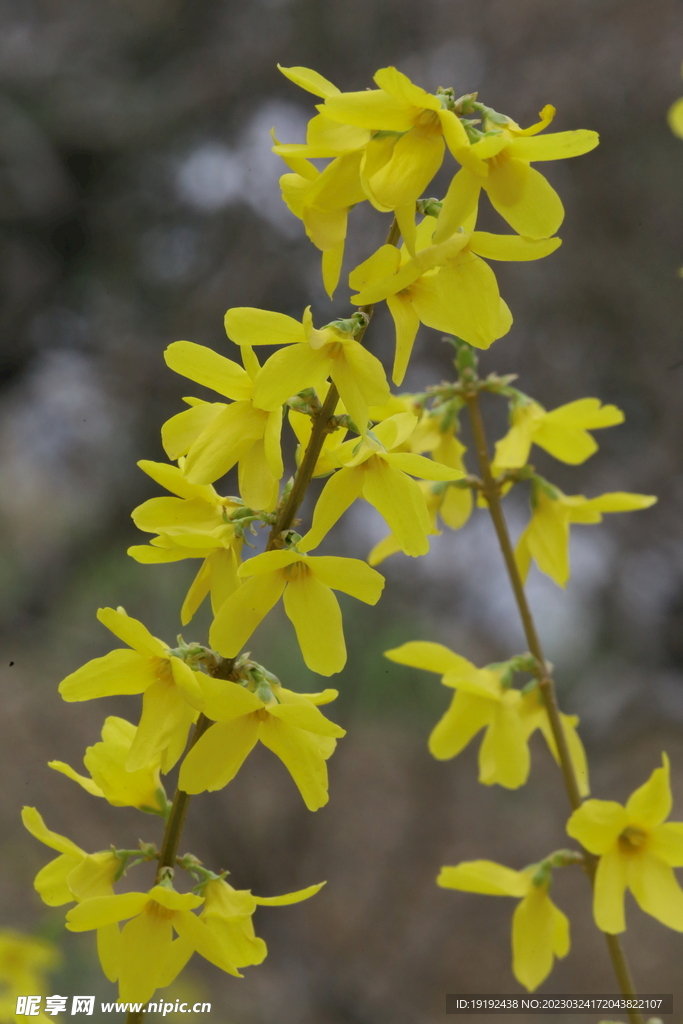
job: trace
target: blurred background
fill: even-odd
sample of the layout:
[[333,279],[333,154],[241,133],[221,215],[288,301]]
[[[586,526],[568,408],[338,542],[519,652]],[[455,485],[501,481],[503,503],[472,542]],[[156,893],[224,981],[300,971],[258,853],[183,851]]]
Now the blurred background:
[[[596,128],[602,145],[588,156],[542,167],[567,206],[562,249],[540,263],[495,265],[515,326],[481,360],[483,371],[519,372],[518,385],[549,408],[591,394],[625,409],[626,424],[598,434],[600,450],[584,467],[568,468],[535,451],[534,464],[569,494],[629,489],[661,496],[655,508],[573,530],[571,581],[565,592],[532,570],[529,592],[566,711],[579,713],[593,768],[593,795],[622,800],[671,754],[676,818],[683,818],[683,401],[683,282],[676,276],[683,259],[683,145],[666,128],[666,110],[682,91],[683,25],[679,0],[420,0],[50,0],[0,3],[0,500],[2,633],[0,744],[0,923],[55,938],[66,962],[49,991],[116,997],[98,970],[92,938],[63,932],[63,911],[44,907],[32,889],[33,874],[53,855],[20,828],[20,805],[37,805],[51,827],[90,851],[160,839],[160,821],[99,802],[45,766],[54,757],[80,768],[85,746],[96,741],[105,713],[137,719],[138,697],[66,706],[55,689],[63,675],[116,645],[94,618],[97,606],[122,604],[170,644],[180,628],[178,609],[197,565],[140,566],[125,556],[127,545],[144,542],[129,520],[132,507],[161,491],[134,465],[139,458],[163,460],[158,428],[188,394],[212,397],[164,368],[166,344],[183,337],[232,355],[221,321],[230,305],[255,305],[299,316],[310,301],[319,325],[349,310],[344,285],[330,304],[320,282],[319,255],[279,198],[280,162],[270,152],[270,127],[284,141],[301,141],[315,100],[279,75],[275,64],[313,66],[345,90],[370,87],[375,68],[393,63],[427,89],[479,90],[481,100],[527,125],[548,101],[559,109],[553,129]],[[434,538],[429,556],[387,560],[385,596],[374,610],[343,600],[349,657],[331,713],[349,732],[330,762],[331,804],[314,815],[306,811],[288,774],[267,750],[256,750],[228,789],[193,799],[183,845],[215,869],[230,868],[232,885],[270,896],[328,879],[322,894],[299,907],[259,910],[255,922],[271,953],[240,982],[194,958],[182,986],[213,1003],[213,1020],[234,1024],[426,1024],[443,1018],[446,992],[521,992],[510,970],[509,930],[514,901],[437,890],[438,867],[483,856],[519,868],[564,845],[567,807],[558,772],[537,735],[530,784],[515,793],[476,784],[477,739],[456,761],[436,763],[425,740],[450,698],[435,676],[399,668],[381,654],[407,639],[437,639],[482,665],[526,649],[491,528],[480,510],[462,531]],[[573,948],[541,991],[610,993],[616,991],[603,940],[592,925],[586,880],[573,868],[558,874],[553,897],[572,918]],[[642,915],[629,896],[627,947],[640,991],[683,994],[681,937]],[[249,646],[292,689],[318,689],[320,680],[306,670],[285,617],[272,614]],[[386,530],[373,509],[354,507],[322,549],[363,558]],[[416,390],[450,376],[450,349],[423,328],[405,388]],[[388,221],[364,204],[352,213],[345,273],[383,240]],[[388,363],[393,331],[383,309],[368,332],[368,346]],[[529,513],[521,487],[506,502],[516,536]],[[504,408],[485,408],[493,437],[505,431]],[[183,635],[204,642],[209,618],[203,611]],[[442,195],[455,166],[449,156],[430,194]],[[508,230],[483,202],[481,226]],[[133,889],[148,879],[140,868],[126,880]]]

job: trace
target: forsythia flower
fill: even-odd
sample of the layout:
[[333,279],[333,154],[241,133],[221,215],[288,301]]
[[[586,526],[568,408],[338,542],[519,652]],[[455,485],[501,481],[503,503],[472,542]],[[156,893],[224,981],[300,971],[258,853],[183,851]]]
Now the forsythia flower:
[[102,741],[86,749],[84,760],[85,767],[90,773],[90,777],[81,775],[68,765],[60,761],[49,761],[48,765],[76,782],[92,795],[104,798],[114,806],[131,806],[147,812],[161,815],[165,813],[167,801],[160,779],[159,765],[153,763],[133,772],[126,770],[125,764],[137,731],[135,726],[121,718],[111,716],[106,718],[102,731]]
[[235,683],[215,680],[207,676],[203,682],[204,699],[202,706],[203,713],[215,722],[196,742],[186,756],[181,767],[179,785],[182,790],[193,794],[222,788],[234,778],[246,758],[259,740],[282,760],[294,779],[309,810],[316,810],[328,802],[328,787],[326,761],[334,751],[337,737],[345,736],[345,730],[324,717],[315,705],[327,703],[338,695],[336,690],[329,689],[317,694],[298,694],[274,684],[266,695],[259,695]]
[[437,880],[438,886],[474,893],[515,897],[520,899],[513,916],[512,930],[513,972],[517,980],[530,991],[535,990],[549,974],[552,969],[555,957],[562,958],[569,952],[570,944],[569,920],[549,898],[549,879],[538,882],[533,881],[539,865],[532,865],[519,872],[487,860],[476,860],[442,868]]
[[[60,964],[60,956],[56,947],[49,942],[26,935],[12,929],[0,929],[0,1023],[5,1024],[14,1024],[17,1019],[15,1015],[18,996],[24,996],[28,993],[35,995],[44,995],[46,991],[44,976]],[[43,1024],[51,1018],[41,1012],[36,1015]]]
[[396,352],[392,379],[398,384],[402,382],[420,323],[438,330],[454,334],[473,345],[484,349],[509,331],[512,321],[509,309],[500,296],[495,274],[480,257],[506,261],[534,260],[549,255],[562,244],[559,238],[534,240],[513,235],[499,235],[472,230],[473,224],[438,244],[431,243],[437,220],[427,215],[418,228],[416,240],[417,254],[406,260],[396,246],[384,245],[350,274],[349,285],[359,291],[350,300],[359,306],[385,299],[394,320],[396,331]]
[[162,772],[168,772],[178,760],[185,746],[188,730],[198,714],[190,702],[202,697],[198,679],[201,673],[196,673],[148,631],[142,623],[126,614],[123,609],[98,609],[97,618],[132,649],[116,649],[103,657],[92,660],[60,682],[59,691],[65,701],[71,702],[121,694],[144,694],[142,715],[125,764],[126,770],[133,772],[160,761]]
[[431,526],[427,505],[418,484],[406,474],[432,480],[448,481],[462,477],[462,472],[413,453],[393,450],[401,447],[414,431],[418,421],[412,413],[400,413],[386,419],[373,429],[373,438],[366,437],[359,447],[356,440],[345,442],[338,450],[338,456],[345,465],[328,480],[315,507],[311,529],[300,542],[299,549],[305,551],[315,548],[357,497],[363,496],[384,518],[401,548],[407,555],[420,556],[429,550],[428,534]]
[[203,561],[181,607],[181,623],[186,626],[209,592],[214,613],[238,585],[237,570],[241,561],[242,539],[226,519],[244,507],[235,499],[219,497],[212,485],[197,485],[189,482],[180,467],[141,460],[137,465],[152,478],[178,497],[153,497],[132,511],[131,515],[138,529],[159,534],[149,545],[134,545],[126,552],[136,560],[145,564],[175,561],[202,557]]
[[668,756],[662,754],[663,766],[654,770],[648,781],[630,795],[625,807],[614,801],[588,800],[572,814],[567,824],[567,833],[599,858],[594,889],[594,916],[599,929],[612,934],[625,931],[624,904],[625,889],[629,888],[641,909],[672,929],[683,932],[683,893],[672,868],[683,866],[683,822],[666,822],[672,806]]
[[241,349],[246,369],[206,347],[185,341],[170,344],[165,353],[166,364],[174,371],[233,400],[230,405],[219,403],[199,403],[171,418],[162,428],[162,441],[169,458],[174,460],[186,455],[183,471],[188,480],[195,484],[209,484],[221,477],[238,462],[240,492],[248,508],[262,509],[272,507],[277,499],[277,485],[283,473],[280,439],[282,422],[282,409],[276,406],[267,411],[254,397],[254,381],[260,370],[260,364],[255,354],[247,346]]
[[599,400],[594,398],[585,398],[566,404],[548,412],[538,403],[534,401],[516,404],[512,410],[510,431],[495,446],[494,474],[506,468],[519,468],[527,464],[532,444],[536,444],[559,460],[574,465],[582,463],[597,451],[598,445],[588,431],[620,424],[624,421],[624,413],[614,405],[602,406]]
[[545,488],[535,483],[532,492],[532,518],[519,539],[515,553],[516,562],[522,579],[526,580],[532,557],[536,562],[539,568],[553,579],[559,586],[564,587],[570,575],[569,554],[570,523],[596,524],[601,522],[603,513],[623,512],[648,508],[657,501],[657,497],[625,492],[610,492],[589,500],[582,495],[567,496],[556,488],[551,489],[557,496],[552,498]]
[[[542,724],[533,714],[536,709],[528,705],[520,691],[501,685],[506,666],[478,669],[470,662],[438,643],[415,641],[386,652],[384,656],[397,663],[442,674],[442,685],[456,689],[451,705],[429,736],[429,751],[439,760],[449,759],[460,753],[482,728],[486,730],[479,754],[479,781],[486,785],[499,784],[512,790],[526,783],[530,768],[529,737]],[[574,716],[560,715],[577,776],[586,788],[585,756],[575,729],[578,719]],[[558,757],[553,743],[550,750]]]
[[[92,897],[109,897],[113,892],[113,883],[121,863],[113,850],[88,854],[67,838],[48,829],[36,808],[24,807],[22,811],[22,820],[25,827],[35,838],[61,854],[41,869],[34,880],[34,886],[44,902],[50,906],[59,906],[69,902],[86,900]],[[102,968],[107,978],[112,981],[116,980],[119,933],[117,925],[108,923],[97,929],[97,947]]]
[[261,621],[284,594],[284,610],[294,625],[304,660],[308,667],[323,676],[341,671],[347,659],[340,608],[332,590],[337,589],[373,606],[379,600],[384,584],[384,578],[365,563],[355,559],[332,556],[311,557],[293,550],[268,551],[250,559],[239,568],[239,575],[248,579],[221,606],[211,627],[210,642],[213,648],[226,657],[235,657]]
[[[545,178],[531,166],[532,162],[556,160],[586,154],[598,145],[600,136],[594,131],[576,130],[534,137],[552,121],[555,111],[549,104],[540,112],[541,121],[524,130],[508,117],[506,124],[484,122],[484,130],[496,129],[498,134],[491,134],[472,145],[468,157],[475,157],[485,166],[484,175],[466,165],[454,176],[444,201],[434,242],[442,242],[459,227],[476,206],[482,188],[487,192],[490,202],[500,215],[522,236],[537,239],[553,236],[564,220],[564,208],[558,195]],[[462,164],[466,162],[454,154]]]
[[374,80],[380,89],[329,95],[318,109],[333,121],[373,131],[373,138],[367,143],[360,167],[361,182],[366,195],[378,210],[394,212],[409,251],[414,251],[415,229],[415,203],[441,166],[446,146],[461,163],[472,167],[475,174],[487,174],[487,167],[474,153],[463,125],[454,112],[447,109],[445,96],[430,94],[414,84],[393,66],[377,70]]
[[383,405],[389,399],[390,393],[382,364],[351,335],[332,325],[316,330],[313,326],[310,307],[305,310],[302,324],[284,314],[247,307],[228,309],[225,320],[227,335],[239,345],[282,344],[287,346],[270,357],[256,377],[254,387],[254,400],[260,407],[274,410],[279,408],[287,399],[310,386],[320,388],[329,375],[337,388],[341,399],[351,418],[363,435],[366,430],[370,405]]

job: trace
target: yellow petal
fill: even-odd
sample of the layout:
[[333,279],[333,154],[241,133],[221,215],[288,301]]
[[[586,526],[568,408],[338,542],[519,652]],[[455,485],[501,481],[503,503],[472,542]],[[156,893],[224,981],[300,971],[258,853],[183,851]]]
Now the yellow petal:
[[[323,114],[318,114],[308,122],[306,135],[307,143],[307,148],[317,149],[321,156],[334,156],[362,148],[370,141],[371,133],[367,130],[334,122]],[[311,152],[310,156],[316,155]]]
[[162,445],[168,457],[175,460],[186,454],[193,443],[219,413],[228,406],[223,403],[207,403],[203,402],[172,417],[163,424],[161,430]]
[[540,496],[531,521],[526,538],[528,549],[542,571],[546,573],[560,586],[564,587],[569,577],[569,512],[560,502]]
[[583,462],[597,450],[598,446],[592,436],[584,430],[559,427],[545,420],[536,429],[533,439],[538,446],[543,448],[556,458],[572,465],[577,465]]
[[69,911],[66,918],[66,926],[68,930],[76,932],[91,930],[124,920],[140,914],[149,901],[149,894],[140,892],[129,892],[110,896],[94,897],[83,902]]
[[[139,460],[137,464],[144,472],[163,487],[182,498],[191,499],[201,498],[210,503],[217,504],[217,496],[213,488],[208,486],[199,486],[189,482],[180,468],[172,465],[145,460]],[[195,408],[201,409],[206,406],[213,410],[214,406],[207,403],[203,403]],[[218,408],[225,408],[222,404]],[[188,412],[193,412],[192,408]]]
[[517,980],[530,991],[534,991],[550,973],[553,967],[555,938],[560,927],[564,927],[567,937],[569,924],[567,918],[551,902],[544,887],[532,886],[529,892],[517,907],[513,916],[512,933],[513,961],[513,972]]
[[239,462],[238,472],[239,492],[246,506],[256,510],[261,510],[272,506],[277,499],[278,481],[272,474],[266,458],[263,440],[257,440],[241,458]]
[[474,231],[471,236],[470,247],[472,251],[485,258],[503,261],[527,261],[540,259],[557,250],[561,244],[561,239],[556,237],[536,239],[532,238],[524,238],[518,235],[501,235],[478,231]]
[[[585,507],[589,510],[602,513],[621,512],[645,509],[650,507],[658,501],[656,496],[638,494],[626,492],[610,492],[585,502]],[[573,512],[571,520],[576,521]]]
[[490,723],[495,713],[496,705],[491,701],[463,692],[456,692],[449,708],[435,727],[429,737],[428,745],[431,755],[440,760],[450,759],[462,751],[479,731]]
[[378,249],[366,260],[355,268],[348,276],[349,288],[360,291],[366,287],[394,274],[400,265],[400,250],[393,245],[385,244]]
[[477,668],[470,662],[441,644],[428,641],[410,641],[397,648],[384,652],[384,656],[395,662],[443,675],[447,673],[469,678],[477,673]]
[[233,779],[258,740],[262,724],[254,714],[247,714],[228,722],[218,722],[210,727],[191,748],[182,763],[179,779],[179,789],[193,794],[221,789]]
[[87,700],[104,696],[141,693],[156,680],[156,672],[150,658],[128,649],[118,649],[101,658],[94,659],[67,677],[59,684],[59,691],[63,699],[68,702]]
[[[495,713],[484,737],[479,754],[479,781],[486,785],[499,784],[505,788],[514,789],[524,784],[527,780],[530,768],[530,758],[527,740],[521,723],[518,691],[508,691],[502,701],[497,704]],[[517,701],[513,701],[512,697],[517,697]]]
[[68,885],[67,879],[72,871],[82,860],[84,856],[74,857],[68,854],[62,854],[48,863],[39,871],[34,880],[34,887],[46,904],[50,906],[60,906],[74,901],[75,897]]
[[464,474],[462,470],[450,467],[423,456],[407,452],[392,452],[383,457],[384,461],[403,472],[422,479],[429,480],[449,481],[461,478]]
[[238,364],[207,347],[186,341],[179,341],[168,346],[164,354],[165,360],[170,369],[233,400],[251,399],[252,382],[246,371]]
[[291,726],[321,735],[342,737],[347,733],[344,729],[328,719],[312,704],[296,703],[285,703],[268,706],[268,713],[275,718],[282,721]]
[[114,923],[97,930],[97,947],[98,955],[103,972],[109,981],[114,982],[118,979],[120,948],[120,933],[118,924]]
[[465,861],[455,866],[442,867],[436,883],[441,887],[456,889],[461,891],[502,896],[523,897],[528,893],[530,886],[528,875],[524,872],[516,871],[488,860]]
[[339,391],[340,397],[361,434],[365,434],[369,405],[384,405],[390,399],[390,392],[383,366],[380,361],[357,342],[353,341],[343,345],[341,354],[335,358],[329,371]]
[[184,469],[187,478],[193,483],[204,484],[213,482],[230,470],[246,453],[255,442],[263,437],[267,418],[262,410],[254,407],[251,401],[233,402],[220,412],[209,424],[192,445],[188,453]]
[[326,346],[317,350],[313,349],[308,345],[298,345],[292,348],[282,349],[270,356],[257,376],[254,387],[254,401],[261,409],[275,410],[289,398],[308,387],[314,386],[323,378],[327,377],[332,362]]
[[677,822],[668,822],[653,828],[649,835],[647,847],[648,852],[672,867],[683,867],[683,823]]
[[366,472],[363,487],[363,495],[369,503],[375,507],[384,518],[405,554],[415,557],[424,554],[429,550],[428,534],[431,526],[424,496],[417,483],[404,473],[390,465],[388,460],[376,456],[372,461],[372,469]]
[[153,564],[168,563],[186,559],[194,555],[185,548],[167,548],[153,547],[149,545],[133,545],[127,549],[126,553],[135,560],[142,564]]
[[414,107],[391,96],[382,89],[357,92],[349,92],[327,97],[323,106],[318,108],[321,112],[334,121],[375,131],[379,130],[386,131],[406,132],[413,127],[413,120],[416,113]]
[[280,598],[286,585],[286,578],[279,572],[260,574],[247,580],[223,603],[216,616],[210,630],[210,645],[225,657],[235,657],[240,651],[258,625]]
[[670,814],[672,806],[672,797],[669,778],[670,772],[669,760],[666,754],[662,754],[663,765],[653,771],[647,782],[633,792],[626,803],[626,811],[629,817],[629,824],[647,831],[663,823]]
[[247,345],[251,346],[261,344],[274,345],[289,344],[306,341],[301,323],[284,314],[252,307],[232,307],[225,315],[225,329],[229,338],[240,346]]
[[599,143],[599,133],[590,130],[580,129],[576,130],[531,137],[520,137],[513,140],[510,145],[510,151],[516,158],[532,161],[542,161],[562,159],[585,154],[595,148]]
[[181,622],[183,626],[189,623],[209,592],[211,581],[211,570],[208,558],[205,558],[186,595],[181,608]]
[[343,633],[341,610],[334,593],[311,573],[307,572],[291,580],[284,593],[284,607],[287,615],[294,625],[304,661],[311,670],[327,676],[340,671],[346,662],[346,649]]
[[259,905],[268,906],[280,906],[291,905],[308,899],[319,892],[327,882],[322,882],[297,891],[278,896],[268,897],[254,897],[255,902]]
[[324,287],[329,297],[332,299],[340,278],[344,253],[344,238],[332,247],[323,251],[322,256],[322,274]]
[[328,779],[326,761],[321,755],[313,737],[308,733],[290,727],[269,717],[263,724],[260,741],[282,760],[295,782],[309,810],[314,811],[328,803]]
[[[140,770],[151,764],[157,764],[164,750],[179,731],[186,738],[191,719],[188,718],[188,705],[178,687],[171,680],[159,679],[146,690],[143,699],[143,710],[136,734],[126,760],[126,769],[131,772]],[[164,766],[164,770],[168,770],[172,765]]]
[[394,322],[396,333],[396,345],[392,376],[394,383],[400,385],[403,381],[408,365],[420,323],[419,317],[408,296],[398,295],[388,295],[386,301]]
[[373,77],[376,84],[390,95],[408,105],[421,109],[428,109],[439,111],[442,107],[440,99],[414,84],[408,77],[392,65],[377,71]]
[[144,1002],[150,999],[156,990],[163,965],[171,950],[172,936],[172,927],[171,920],[152,913],[143,913],[124,926],[121,934],[119,959],[119,998],[121,1002],[135,1001]]
[[556,233],[564,218],[564,209],[557,193],[542,175],[522,160],[511,158],[500,162],[482,182],[495,209],[519,234],[531,238],[548,238]]
[[442,243],[452,236],[464,223],[468,216],[476,210],[481,186],[481,178],[464,166],[452,179],[441,208],[433,238],[435,244]]
[[617,802],[589,799],[573,812],[567,823],[567,833],[578,841],[592,853],[599,855],[605,854],[614,847],[620,834],[627,827],[629,819],[625,808]]
[[500,298],[496,278],[490,267],[472,252],[464,252],[459,258],[445,267],[436,275],[420,280],[412,289],[412,301],[421,320],[425,325],[455,334],[476,347],[487,348],[500,334]]
[[302,66],[284,67],[278,64],[278,68],[283,75],[303,89],[323,98],[340,94],[340,90],[320,74],[315,71]]
[[337,556],[317,556],[308,559],[308,563],[316,578],[324,585],[334,590],[338,590],[366,603],[372,605],[376,604],[381,595],[385,581],[381,574],[372,569],[362,560]]
[[200,498],[187,499],[167,496],[149,499],[134,509],[131,515],[137,528],[146,532],[162,533],[172,536],[185,533],[205,532],[210,533],[223,525],[220,509]]
[[231,951],[224,946],[220,939],[200,918],[188,911],[184,911],[174,915],[173,925],[183,941],[188,943],[194,949],[206,960],[235,977],[241,977],[235,965],[230,962],[226,954]]
[[488,165],[476,154],[475,147],[471,146],[464,127],[453,111],[441,110],[438,114],[445,140],[448,147],[455,159],[474,173],[482,177],[488,175]]
[[176,939],[172,944],[160,972],[158,979],[158,988],[165,988],[173,982],[186,965],[194,953],[194,949],[190,943],[184,939]]
[[670,128],[674,135],[683,138],[683,97],[674,102],[667,113],[667,120]]
[[314,509],[311,528],[298,545],[300,551],[306,552],[316,547],[343,514],[361,494],[365,472],[360,466],[355,468],[344,468],[331,476],[322,491]]
[[683,892],[672,868],[645,850],[629,857],[627,863],[627,875],[628,885],[641,909],[668,927],[683,932]]
[[167,650],[164,644],[156,638],[152,636],[144,625],[136,619],[129,616],[121,609],[103,608],[98,610],[97,615],[98,620],[120,639],[140,654],[155,657],[165,658]]
[[202,681],[202,687],[204,695],[204,706],[203,710],[207,717],[217,721],[230,721],[259,710],[264,706],[262,701],[254,694],[239,684],[229,681],[214,679],[205,675]]
[[[627,860],[616,845],[601,856],[595,875],[593,909],[597,927],[610,934],[617,934],[626,930],[624,914],[624,897],[627,880]],[[588,803],[596,803],[599,801],[588,801]]]
[[79,774],[67,764],[60,761],[55,760],[48,762],[48,766],[66,776],[79,784],[84,789],[92,795],[99,797],[104,797],[104,794],[100,787],[95,784],[91,778]]
[[112,850],[86,856],[80,860],[79,864],[72,869],[67,877],[67,884],[78,902],[97,896],[108,896],[113,894],[112,886],[121,863]]
[[443,521],[449,528],[456,530],[462,527],[469,519],[472,509],[472,492],[469,488],[464,489],[452,487],[446,491],[439,509],[439,513]]
[[445,146],[442,135],[422,133],[415,129],[399,138],[392,150],[391,158],[379,169],[367,179],[367,186],[378,204],[392,211],[415,202],[425,190],[440,168],[443,158]]
[[375,566],[379,564],[388,557],[401,551],[401,546],[393,535],[390,534],[375,545],[370,552],[368,556],[367,561],[370,566]]

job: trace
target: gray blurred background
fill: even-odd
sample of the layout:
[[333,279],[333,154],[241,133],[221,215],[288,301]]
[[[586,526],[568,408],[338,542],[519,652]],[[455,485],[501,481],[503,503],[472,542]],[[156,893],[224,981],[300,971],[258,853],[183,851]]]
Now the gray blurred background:
[[[164,459],[158,429],[187,393],[212,396],[166,370],[161,354],[168,343],[184,337],[232,355],[221,324],[231,305],[255,305],[299,315],[309,301],[319,324],[349,309],[344,285],[331,305],[321,287],[318,255],[279,199],[280,162],[269,153],[271,126],[284,141],[300,141],[315,101],[278,74],[275,64],[312,66],[344,89],[366,88],[376,68],[393,62],[427,89],[453,85],[528,125],[548,101],[559,108],[553,129],[591,128],[601,132],[601,147],[585,157],[542,167],[565,201],[564,246],[546,261],[495,266],[516,324],[481,360],[484,371],[519,372],[519,385],[549,408],[590,394],[622,406],[627,424],[599,433],[600,452],[581,468],[564,467],[535,450],[535,465],[568,493],[632,490],[660,495],[657,507],[573,530],[571,581],[565,593],[533,570],[529,591],[566,710],[579,713],[593,768],[593,795],[623,800],[659,763],[663,748],[672,756],[677,819],[683,818],[683,484],[680,472],[683,365],[683,231],[683,145],[666,127],[666,108],[682,92],[683,24],[678,0],[276,0],[4,0],[0,5],[0,486],[2,658],[0,923],[48,934],[60,942],[67,962],[51,991],[114,996],[96,964],[92,937],[63,933],[63,911],[45,909],[31,889],[34,872],[52,855],[21,830],[20,805],[38,805],[50,826],[90,850],[160,838],[159,820],[98,802],[44,765],[52,757],[79,767],[85,746],[96,741],[105,713],[137,719],[138,697],[65,706],[55,690],[62,675],[116,645],[94,618],[97,605],[122,604],[170,643],[179,630],[178,609],[197,563],[142,567],[125,556],[126,546],[143,541],[128,517],[133,506],[161,491],[134,466],[139,458]],[[564,845],[565,799],[558,773],[537,735],[530,783],[514,793],[476,784],[476,742],[454,762],[436,763],[426,751],[426,737],[450,698],[436,677],[390,665],[380,653],[407,639],[438,639],[481,664],[525,649],[487,515],[479,511],[462,531],[435,538],[429,556],[413,561],[399,554],[385,563],[386,594],[374,610],[343,599],[349,658],[331,714],[349,730],[330,763],[331,803],[314,815],[306,811],[286,771],[267,751],[257,750],[227,790],[193,799],[183,846],[215,868],[230,868],[232,884],[269,896],[328,879],[326,890],[300,907],[259,910],[255,923],[271,949],[267,961],[238,982],[194,958],[183,984],[214,1003],[213,1019],[232,1024],[422,1024],[443,1019],[446,992],[521,992],[510,971],[509,928],[514,901],[438,890],[433,882],[440,865],[485,856],[519,868]],[[571,869],[557,876],[554,898],[572,919],[573,949],[541,991],[614,992],[604,941],[592,926],[586,880]],[[642,914],[629,897],[627,947],[641,992],[682,992],[683,939]],[[253,654],[293,689],[318,689],[320,681],[305,669],[284,616],[272,615],[250,644]],[[355,507],[322,549],[362,557],[386,530],[373,509]],[[435,332],[422,330],[405,388],[417,389],[450,375],[449,352]],[[382,242],[388,222],[364,204],[352,213],[345,273]],[[367,335],[371,349],[388,362],[393,336],[383,309]],[[507,499],[514,534],[526,521],[525,495]],[[206,612],[184,631],[186,639],[205,640]],[[504,430],[504,409],[486,406],[492,433]],[[430,194],[442,195],[454,166],[449,157]],[[508,230],[482,203],[481,227]],[[149,881],[141,869],[126,881],[134,889]]]

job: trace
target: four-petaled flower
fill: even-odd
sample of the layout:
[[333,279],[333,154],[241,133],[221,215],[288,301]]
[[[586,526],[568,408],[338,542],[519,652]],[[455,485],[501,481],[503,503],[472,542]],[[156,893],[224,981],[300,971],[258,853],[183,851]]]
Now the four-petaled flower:
[[467,892],[514,897],[521,899],[513,913],[512,929],[513,972],[517,980],[530,991],[535,990],[552,970],[555,957],[562,958],[570,951],[570,933],[568,917],[549,898],[549,876],[536,878],[539,865],[531,865],[519,872],[487,860],[476,860],[442,868],[437,879],[438,886]]
[[666,822],[672,806],[668,756],[662,754],[663,766],[653,771],[648,781],[632,793],[624,806],[616,802],[593,799],[587,801],[574,811],[567,824],[567,833],[599,858],[595,879],[593,908],[596,923],[601,930],[615,935],[625,930],[624,901],[625,890],[629,888],[641,909],[672,929],[683,932],[683,892],[673,871],[673,867],[683,867],[683,822]]

